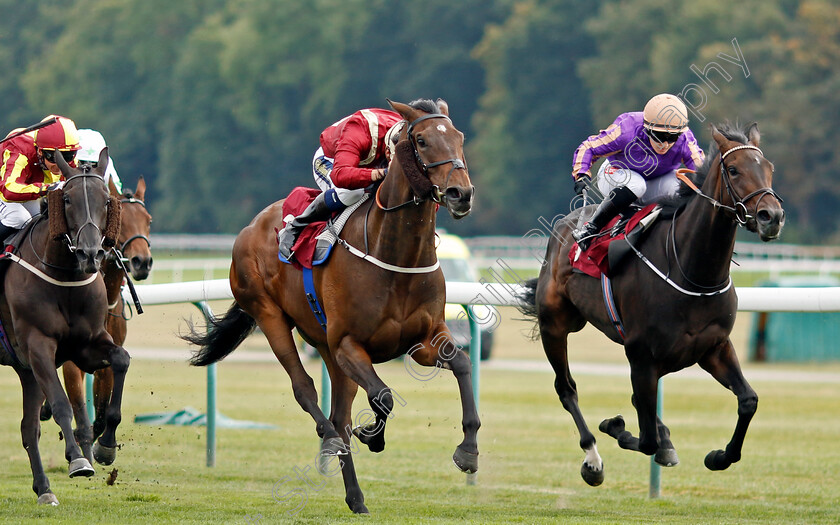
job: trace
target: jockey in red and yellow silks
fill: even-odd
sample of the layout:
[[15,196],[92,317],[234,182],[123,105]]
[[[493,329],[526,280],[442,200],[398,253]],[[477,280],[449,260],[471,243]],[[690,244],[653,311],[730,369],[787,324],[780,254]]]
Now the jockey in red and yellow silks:
[[55,155],[61,154],[68,163],[74,165],[76,152],[79,148],[78,132],[73,121],[65,117],[50,115],[43,120],[55,119],[54,122],[41,128],[4,141],[0,153],[0,224],[0,241],[16,230],[21,228],[32,215],[39,212],[39,198],[55,187],[64,179],[55,161]]

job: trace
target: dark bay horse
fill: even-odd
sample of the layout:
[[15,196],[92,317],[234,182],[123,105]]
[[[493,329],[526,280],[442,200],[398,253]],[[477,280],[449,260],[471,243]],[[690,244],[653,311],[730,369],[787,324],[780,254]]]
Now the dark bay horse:
[[115,429],[120,420],[120,406],[124,380],[129,364],[129,356],[123,348],[115,344],[105,328],[108,305],[104,281],[99,271],[107,249],[115,245],[120,225],[120,202],[110,197],[102,177],[108,160],[107,147],[100,156],[99,167],[92,172],[85,172],[69,166],[59,154],[55,156],[66,181],[63,188],[48,193],[48,220],[42,215],[35,218],[29,230],[19,242],[19,249],[6,264],[0,310],[12,349],[0,349],[0,363],[14,367],[20,379],[23,393],[22,441],[28,454],[33,475],[33,488],[41,504],[58,504],[43,468],[39,450],[40,425],[39,412],[45,397],[65,439],[65,453],[71,477],[93,475],[94,471],[88,459],[84,457],[72,430],[72,409],[57,374],[56,368],[69,360],[88,373],[110,365],[114,372],[114,393],[105,412],[106,426],[99,442],[105,448],[116,448]]
[[[348,220],[329,262],[314,269],[314,285],[327,322],[324,330],[307,303],[301,272],[290,265],[279,262],[275,228],[283,227],[282,200],[263,210],[235,239],[230,281],[235,301],[225,316],[212,320],[207,335],[193,334],[184,338],[202,347],[190,361],[195,365],[206,365],[223,359],[257,326],[265,333],[273,352],[291,378],[295,399],[315,421],[317,434],[323,439],[321,451],[323,463],[338,455],[346,491],[346,503],[354,513],[368,513],[349,452],[351,433],[376,453],[384,449],[384,428],[394,406],[394,396],[371,366],[407,353],[421,365],[451,369],[458,382],[462,404],[464,437],[452,458],[463,472],[477,471],[478,450],[476,436],[480,424],[473,395],[469,356],[455,349],[444,321],[445,283],[435,255],[435,217],[439,204],[459,219],[470,213],[474,191],[463,157],[463,134],[452,125],[446,102],[425,100],[410,105],[388,101],[406,122],[388,172],[375,197],[364,203]],[[331,413],[327,419],[319,407],[314,383],[302,365],[291,332],[294,327],[321,353],[332,381]],[[351,431],[351,406],[359,385],[366,391],[372,412],[368,423]]]
[[[110,182],[109,189],[111,195],[121,202],[121,225],[117,245],[108,252],[100,270],[104,277],[109,308],[106,324],[106,329],[116,345],[123,346],[127,333],[128,308],[121,296],[127,270],[135,281],[147,279],[152,267],[153,259],[150,248],[151,244],[149,237],[152,218],[145,205],[145,180],[141,175],[135,190],[126,190],[122,193]],[[110,465],[115,460],[116,448],[102,447],[96,440],[104,430],[106,422],[105,414],[113,389],[113,372],[109,366],[94,372],[93,401],[96,416],[92,426],[92,434],[77,431],[91,425],[87,411],[84,373],[73,363],[69,361],[62,366],[65,387],[74,413],[76,424],[76,439],[89,462],[94,460],[105,465]],[[51,417],[49,403],[44,403],[40,417],[43,422]]]
[[704,463],[710,470],[722,470],[740,459],[743,442],[749,423],[757,408],[757,396],[743,376],[730,337],[737,309],[737,298],[729,273],[737,226],[744,225],[764,242],[778,238],[785,220],[781,200],[771,188],[773,167],[758,147],[759,130],[755,123],[743,130],[727,125],[711,129],[714,142],[704,164],[695,175],[696,191],[686,185],[681,192],[683,202],[674,211],[673,218],[657,221],[637,248],[647,261],[630,253],[612,280],[612,288],[625,333],[623,341],[608,315],[599,280],[571,270],[569,249],[577,249],[570,234],[580,209],[555,225],[547,248],[546,261],[538,278],[526,283],[525,312],[536,319],[544,350],[555,372],[555,389],[564,408],[571,414],[580,436],[580,445],[586,454],[581,470],[584,480],[594,487],[603,481],[603,464],[596,447],[596,442],[579,409],[576,385],[570,373],[567,355],[567,335],[581,330],[588,321],[624,348],[630,367],[633,404],[638,414],[639,438],[627,431],[621,416],[603,421],[599,429],[617,439],[620,447],[653,455],[660,465],[672,466],[679,462],[668,429],[656,415],[657,379],[697,363],[738,398],[738,422],[727,448],[708,453]]

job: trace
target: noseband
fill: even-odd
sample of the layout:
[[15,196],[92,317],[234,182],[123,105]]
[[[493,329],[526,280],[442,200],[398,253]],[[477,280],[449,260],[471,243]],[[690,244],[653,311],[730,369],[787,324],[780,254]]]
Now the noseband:
[[732,148],[720,155],[720,166],[721,178],[724,182],[724,186],[729,197],[733,201],[733,206],[728,206],[711,197],[706,195],[687,177],[678,170],[677,177],[687,185],[700,196],[710,201],[716,208],[720,208],[733,213],[734,219],[739,226],[743,226],[751,219],[755,218],[755,215],[750,215],[747,210],[745,203],[757,196],[759,196],[754,208],[756,213],[761,200],[767,195],[775,197],[780,203],[784,200],[771,188],[767,187],[756,190],[741,198],[733,186],[731,180],[728,170],[723,160],[730,154],[736,151],[746,149],[756,150],[764,158],[763,152],[758,147],[751,145],[741,145]]
[[[71,253],[74,253],[78,250],[76,244],[78,243],[82,230],[89,225],[96,229],[102,239],[104,239],[101,229],[93,222],[90,209],[90,205],[86,188],[86,180],[82,180],[84,191],[86,216],[85,221],[78,229],[75,234],[73,239],[71,239],[69,232],[65,234],[65,240]],[[65,185],[75,178],[96,178],[100,180],[103,180],[101,176],[85,172],[74,175],[67,180]]]

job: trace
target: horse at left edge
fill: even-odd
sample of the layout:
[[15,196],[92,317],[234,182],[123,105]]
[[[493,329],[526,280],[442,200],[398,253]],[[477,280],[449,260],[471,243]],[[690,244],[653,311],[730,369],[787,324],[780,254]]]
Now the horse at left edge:
[[105,328],[108,305],[105,283],[100,270],[106,251],[115,245],[120,227],[120,201],[110,196],[102,176],[109,160],[106,147],[100,155],[98,167],[90,172],[71,167],[60,155],[56,155],[57,163],[66,180],[62,188],[49,192],[47,198],[47,214],[36,215],[19,238],[17,251],[6,255],[0,311],[8,342],[0,352],[0,363],[12,367],[19,376],[23,394],[22,443],[28,455],[33,477],[33,488],[39,504],[58,505],[58,499],[52,491],[42,463],[39,448],[41,425],[39,414],[45,396],[64,437],[69,477],[92,476],[95,472],[90,462],[83,454],[72,429],[73,410],[58,377],[56,368],[69,361],[88,373],[110,366],[114,374],[113,393],[105,411],[105,428],[98,442],[103,448],[116,448],[116,428],[120,421],[122,393],[130,359],[125,349],[115,343]]

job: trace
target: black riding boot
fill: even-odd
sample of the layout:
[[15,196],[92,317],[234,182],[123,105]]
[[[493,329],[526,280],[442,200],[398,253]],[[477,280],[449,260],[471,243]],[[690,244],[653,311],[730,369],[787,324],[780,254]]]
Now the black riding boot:
[[599,205],[591,219],[580,228],[572,231],[572,235],[582,251],[587,249],[594,238],[610,221],[635,201],[637,197],[630,189],[625,186],[621,186],[612,190],[608,196]]
[[11,238],[11,236],[18,232],[19,230],[0,223],[0,242],[4,247],[7,240]]
[[303,212],[285,226],[278,234],[279,252],[285,259],[290,260],[292,255],[292,248],[299,235],[307,225],[320,220],[325,220],[329,218],[334,210],[327,206],[324,191],[315,198]]

